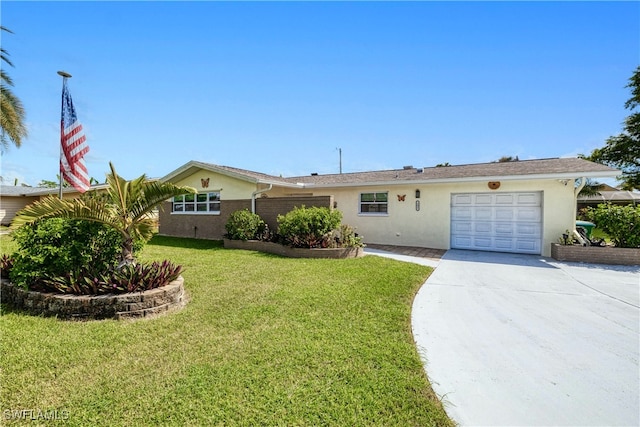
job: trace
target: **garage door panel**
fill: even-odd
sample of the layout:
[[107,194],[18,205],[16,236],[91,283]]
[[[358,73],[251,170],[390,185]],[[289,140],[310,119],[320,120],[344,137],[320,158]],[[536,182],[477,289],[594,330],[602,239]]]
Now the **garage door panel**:
[[495,246],[496,250],[503,251],[510,251],[514,250],[514,240],[510,239],[496,238],[495,241]]
[[452,234],[453,233],[457,235],[461,233],[469,233],[469,235],[472,231],[472,222],[468,221],[453,221],[451,225],[452,230]]
[[541,213],[539,207],[517,207],[516,210],[516,221],[524,221],[539,222],[541,218]]
[[484,250],[491,250],[491,249],[493,245],[493,239],[489,237],[485,238],[481,237],[475,237],[473,240],[473,249]]
[[524,205],[541,206],[541,193],[516,193],[516,204],[521,206]]
[[456,248],[465,249],[473,249],[472,240],[470,236],[454,236],[452,240],[452,247],[455,245]]
[[473,199],[471,194],[457,194],[452,196],[453,200],[453,205],[456,206],[472,205],[473,203]]
[[510,205],[514,204],[515,198],[513,194],[497,194],[495,197],[495,204],[498,205]]
[[452,219],[455,220],[471,220],[473,216],[473,212],[472,208],[468,207],[453,207],[452,210]]
[[451,220],[451,248],[539,254],[541,250],[542,222],[542,193],[529,192],[527,193],[473,193],[452,195]]
[[502,207],[498,208],[494,208],[495,210],[495,219],[501,221],[511,221],[513,220],[515,216],[515,212],[513,207]]
[[475,206],[480,206],[487,205],[489,206],[494,204],[494,199],[492,195],[490,194],[476,194],[472,199],[474,203]]
[[486,234],[491,235],[493,232],[493,224],[490,222],[475,222],[473,228],[476,234]]
[[493,209],[489,207],[479,207],[474,209],[473,214],[473,219],[477,221],[485,221],[492,220],[493,216]]
[[540,236],[541,230],[540,224],[533,223],[529,224],[522,223],[518,223],[515,227],[516,231],[516,235],[519,237],[525,237],[531,239]]
[[514,233],[515,229],[514,224],[509,222],[505,223],[504,222],[502,223],[496,223],[495,227],[495,231],[496,235],[503,236],[507,235],[512,236]]

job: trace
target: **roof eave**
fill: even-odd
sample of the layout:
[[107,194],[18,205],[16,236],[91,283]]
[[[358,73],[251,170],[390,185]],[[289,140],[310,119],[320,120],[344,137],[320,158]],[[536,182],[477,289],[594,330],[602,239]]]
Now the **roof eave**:
[[403,185],[422,185],[448,183],[494,181],[540,180],[545,180],[554,179],[558,180],[571,179],[576,179],[584,177],[591,178],[614,178],[620,176],[621,172],[613,170],[614,171],[580,172],[574,172],[547,174],[509,175],[487,176],[460,177],[450,178],[414,179],[399,179],[379,181],[363,182],[337,183],[303,183],[304,188],[324,188],[374,186]]

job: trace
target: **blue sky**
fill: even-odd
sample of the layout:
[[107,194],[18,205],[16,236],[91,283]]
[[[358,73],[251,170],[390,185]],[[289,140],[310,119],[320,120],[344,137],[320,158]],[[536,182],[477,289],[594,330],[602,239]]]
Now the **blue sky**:
[[406,165],[423,167],[445,162],[460,164],[492,161],[508,154],[522,159],[573,156],[604,145],[606,138],[621,131],[630,92],[625,86],[640,61],[640,2],[364,2],[244,3],[191,2],[2,2],[1,23],[15,34],[2,33],[2,47],[9,51],[15,67],[6,69],[15,82],[14,93],[25,103],[29,136],[19,150],[12,146],[2,154],[2,175],[7,183],[38,184],[42,179],[54,180],[58,171],[61,80],[56,71],[70,72],[69,88],[92,150],[86,159],[90,175],[103,182],[111,160],[124,178],[164,176],[188,161],[197,160],[286,176],[338,172],[340,147],[344,172],[400,168]]

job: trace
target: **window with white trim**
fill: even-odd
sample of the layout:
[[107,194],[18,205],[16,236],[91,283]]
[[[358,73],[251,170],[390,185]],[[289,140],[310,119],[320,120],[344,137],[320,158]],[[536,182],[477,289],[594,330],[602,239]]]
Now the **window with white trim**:
[[364,214],[388,214],[388,192],[376,192],[374,193],[360,193],[359,209],[359,213]]
[[172,201],[172,213],[185,213],[220,214],[220,192],[206,192],[208,193],[188,194],[174,197]]

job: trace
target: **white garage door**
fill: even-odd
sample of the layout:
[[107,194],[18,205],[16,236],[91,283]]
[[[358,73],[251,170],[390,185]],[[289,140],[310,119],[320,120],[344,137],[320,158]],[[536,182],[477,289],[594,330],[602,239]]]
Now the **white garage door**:
[[496,193],[478,193],[452,194],[451,203],[451,248],[522,253],[541,254],[541,235],[542,225],[541,192]]

